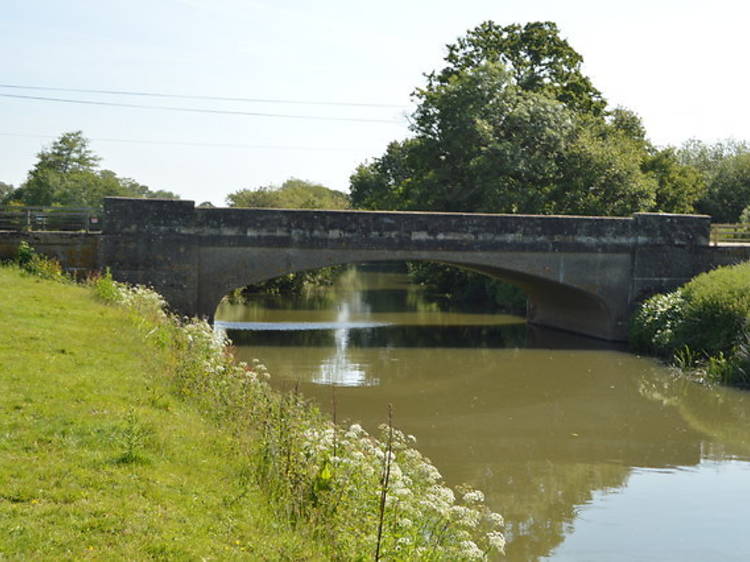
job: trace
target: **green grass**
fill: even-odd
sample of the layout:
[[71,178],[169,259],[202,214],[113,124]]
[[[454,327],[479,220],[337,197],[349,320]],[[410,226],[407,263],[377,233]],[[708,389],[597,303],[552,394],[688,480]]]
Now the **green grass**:
[[233,434],[216,426],[192,404],[174,397],[168,379],[177,361],[168,347],[147,344],[126,310],[98,303],[89,288],[31,277],[14,268],[0,268],[0,446],[0,560],[222,559],[285,560],[323,559],[322,550],[300,527],[293,531],[285,518],[274,512],[266,498],[248,475],[244,456],[236,451],[241,445]]

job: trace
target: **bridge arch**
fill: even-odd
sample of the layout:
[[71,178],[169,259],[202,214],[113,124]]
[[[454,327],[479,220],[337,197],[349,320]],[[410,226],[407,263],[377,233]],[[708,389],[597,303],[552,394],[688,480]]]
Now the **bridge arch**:
[[361,252],[338,252],[333,256],[324,251],[262,252],[255,250],[246,252],[224,252],[212,250],[209,269],[201,275],[200,314],[212,318],[222,298],[236,288],[264,282],[287,274],[313,270],[330,266],[374,262],[394,262],[417,261],[443,264],[467,269],[514,285],[523,290],[528,299],[527,320],[531,323],[559,327],[571,331],[593,335],[601,333],[602,328],[612,324],[613,314],[606,302],[601,296],[578,287],[518,268],[512,269],[501,264],[488,266],[486,259],[481,261],[469,256],[429,256],[422,252],[399,252],[397,256],[392,253],[363,256]]

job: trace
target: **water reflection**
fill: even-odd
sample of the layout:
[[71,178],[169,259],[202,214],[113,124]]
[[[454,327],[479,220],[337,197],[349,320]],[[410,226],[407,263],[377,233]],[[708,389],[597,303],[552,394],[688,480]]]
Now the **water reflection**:
[[[730,515],[721,521],[736,537],[717,552],[731,560],[739,552],[750,552],[750,539],[742,528],[744,518],[735,515],[747,503],[729,495],[714,495],[715,481],[708,477],[692,478],[690,492],[703,511],[686,518],[681,498],[660,498],[659,511],[645,506],[639,511],[610,506],[630,505],[631,481],[654,483],[689,471],[700,473],[738,462],[737,475],[750,466],[750,395],[724,389],[708,389],[676,378],[655,362],[635,357],[600,342],[528,327],[516,317],[446,310],[425,300],[397,274],[372,272],[349,280],[350,286],[335,288],[326,308],[318,310],[304,299],[294,308],[253,306],[248,309],[220,308],[219,319],[232,322],[333,322],[332,329],[269,331],[229,331],[242,359],[262,358],[277,380],[301,381],[302,391],[326,406],[330,401],[330,384],[337,384],[337,418],[360,421],[371,429],[384,420],[387,404],[393,404],[398,426],[419,438],[419,449],[434,460],[450,484],[468,482],[484,490],[491,506],[507,518],[508,560],[565,559],[613,560],[624,552],[606,546],[591,529],[599,529],[610,520],[618,520],[620,529],[606,529],[613,545],[630,540],[624,559],[685,560],[685,551],[703,552],[705,516]],[[629,529],[649,525],[671,537],[680,532],[682,550],[638,542]],[[379,326],[360,326],[357,322],[378,322]],[[685,490],[672,486],[672,494],[685,494]]]

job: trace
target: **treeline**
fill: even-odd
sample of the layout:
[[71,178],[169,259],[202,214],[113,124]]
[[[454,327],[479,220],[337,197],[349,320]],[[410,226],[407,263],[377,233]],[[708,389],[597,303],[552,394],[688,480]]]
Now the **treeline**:
[[44,149],[37,154],[37,161],[33,168],[28,172],[26,181],[18,187],[0,182],[0,204],[9,205],[45,206],[76,206],[101,207],[104,197],[113,196],[180,199],[178,195],[168,191],[151,189],[130,178],[120,177],[113,171],[99,168],[100,158],[90,149],[88,141],[81,131],[63,133],[49,148]]

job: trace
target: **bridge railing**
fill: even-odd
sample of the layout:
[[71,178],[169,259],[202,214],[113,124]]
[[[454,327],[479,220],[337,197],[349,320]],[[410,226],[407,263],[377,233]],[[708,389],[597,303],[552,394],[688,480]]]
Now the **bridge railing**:
[[723,243],[729,243],[750,244],[750,223],[743,223],[739,224],[711,224],[711,244],[716,245]]
[[11,231],[75,231],[96,232],[101,231],[102,215],[100,209],[84,207],[54,207],[32,206],[0,206],[0,230]]

